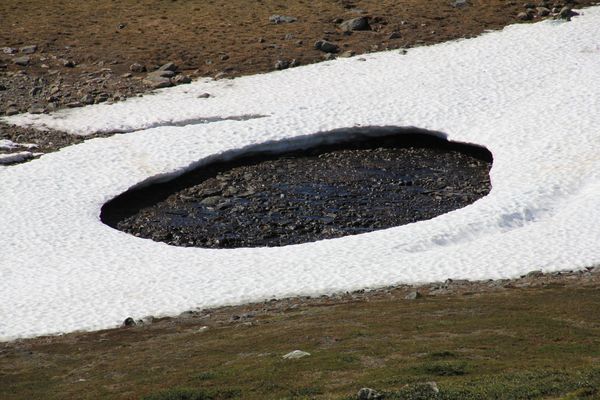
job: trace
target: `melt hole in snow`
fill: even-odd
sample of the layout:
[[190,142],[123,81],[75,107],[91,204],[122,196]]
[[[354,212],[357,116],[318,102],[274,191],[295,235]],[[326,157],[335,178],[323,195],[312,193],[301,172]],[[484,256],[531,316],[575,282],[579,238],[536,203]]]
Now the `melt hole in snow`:
[[175,245],[216,248],[283,246],[364,233],[429,219],[467,205],[488,194],[490,187],[489,171],[492,163],[491,153],[486,148],[447,141],[438,133],[415,129],[374,127],[369,129],[362,128],[359,133],[349,130],[317,135],[321,140],[297,139],[282,147],[282,142],[268,143],[197,167],[172,180],[129,190],[103,206],[101,220],[112,227],[140,237]]

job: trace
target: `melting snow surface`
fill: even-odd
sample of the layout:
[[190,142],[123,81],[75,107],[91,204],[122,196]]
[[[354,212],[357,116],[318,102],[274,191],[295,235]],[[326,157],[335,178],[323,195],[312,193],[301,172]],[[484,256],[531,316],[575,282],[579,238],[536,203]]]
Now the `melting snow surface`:
[[[393,51],[340,60],[232,80],[202,81],[113,105],[98,105],[46,115],[22,115],[5,118],[9,123],[53,128],[83,135],[98,131],[133,132],[128,134],[90,140],[22,165],[0,168],[0,338],[4,340],[44,334],[115,327],[128,316],[173,315],[195,307],[207,307],[301,294],[318,294],[399,283],[414,283],[454,278],[481,279],[514,277],[535,269],[550,271],[588,266],[600,261],[600,7],[593,7],[568,23],[555,21],[513,26],[478,38],[413,49],[405,55]],[[354,127],[352,135],[369,134],[371,126],[416,127],[445,134],[452,140],[484,145],[494,154],[491,194],[467,207],[429,220],[372,233],[279,248],[221,250],[174,247],[131,236],[103,225],[98,218],[102,204],[135,185],[179,174],[192,166],[247,150],[249,146],[276,141],[271,147],[285,148],[287,139],[300,138],[295,145],[309,146],[339,135],[343,128]],[[207,91],[211,98],[198,97]]]

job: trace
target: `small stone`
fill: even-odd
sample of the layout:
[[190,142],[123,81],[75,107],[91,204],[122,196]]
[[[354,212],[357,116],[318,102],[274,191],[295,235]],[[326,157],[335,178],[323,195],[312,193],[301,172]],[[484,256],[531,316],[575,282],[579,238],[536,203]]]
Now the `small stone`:
[[208,93],[203,93],[199,95],[198,94],[197,98],[205,99],[210,97],[212,96]]
[[188,84],[192,82],[192,79],[187,75],[182,74],[177,76],[172,80],[175,85],[184,84]]
[[75,108],[82,107],[82,104],[79,102],[71,102],[65,105],[70,108]]
[[131,327],[136,325],[136,321],[131,317],[129,317],[125,319],[123,323],[123,327]]
[[170,78],[166,77],[157,76],[153,75],[149,75],[149,76],[145,78],[143,82],[154,89],[164,88],[173,86],[173,84]]
[[178,67],[177,65],[172,62],[169,62],[165,64],[158,68],[158,71],[173,71],[173,72],[177,71]]
[[29,93],[31,96],[35,96],[39,95],[42,91],[42,88],[37,86],[33,88],[29,91]]
[[2,50],[3,53],[6,54],[15,54],[17,51],[17,49],[10,47],[3,47]]
[[531,13],[525,12],[521,12],[517,15],[517,19],[521,20],[522,21],[528,21],[533,19],[533,15],[532,17]]
[[452,6],[456,8],[462,8],[468,6],[468,0],[455,0],[452,2]]
[[380,393],[373,389],[369,388],[361,388],[358,393],[357,396],[357,400],[376,400],[383,399],[383,397]]
[[419,291],[415,290],[407,294],[405,297],[406,300],[415,300],[422,297],[421,293]]
[[81,103],[89,105],[94,104],[95,100],[94,96],[90,94],[86,94],[80,99]]
[[363,16],[345,21],[340,24],[340,28],[345,32],[360,31],[364,31],[371,30],[371,27],[369,23],[369,18],[364,16]]
[[286,60],[278,60],[275,64],[274,66],[276,70],[283,70],[289,68],[290,64],[290,62]]
[[284,359],[298,359],[312,355],[310,353],[299,350],[295,350],[283,356]]
[[576,12],[572,11],[571,7],[572,6],[568,5],[562,8],[555,17],[555,19],[563,19],[567,21],[571,21],[571,17],[578,15]]
[[208,207],[212,207],[217,205],[217,204],[221,202],[222,198],[219,196],[210,196],[205,198],[199,203],[201,204]]
[[32,105],[28,110],[29,113],[34,114],[42,114],[46,112],[46,110],[43,106],[37,105]]
[[544,7],[538,7],[536,8],[538,16],[541,17],[547,16],[550,14],[550,10],[548,8]]
[[540,270],[536,270],[530,272],[525,275],[526,278],[536,278],[544,276],[544,273]]
[[63,62],[63,66],[67,68],[73,68],[77,65],[76,64],[73,60],[64,60]]
[[1,84],[0,85],[0,91],[4,91],[8,89],[7,88],[5,85]]
[[289,67],[292,68],[296,67],[300,65],[300,62],[295,59],[292,59],[290,63]]
[[349,58],[354,56],[355,54],[355,52],[350,50],[346,51],[345,51],[339,55],[339,57],[344,58]]
[[395,31],[391,33],[388,38],[389,40],[398,39],[402,37],[400,32],[396,31]]
[[225,54],[223,54],[219,57],[221,61],[225,61],[229,59],[230,58],[229,55]]
[[158,78],[162,77],[163,78],[170,78],[175,76],[175,72],[174,71],[166,70],[159,70],[152,72],[147,75],[147,78]]
[[143,65],[139,63],[134,63],[130,65],[129,70],[132,72],[137,73],[141,73],[146,72],[146,67]]
[[105,102],[110,98],[109,94],[105,93],[101,93],[97,95],[95,101],[96,103],[100,103]]
[[131,73],[125,73],[121,75],[121,78],[127,79],[132,77],[134,75]]
[[36,52],[37,50],[37,45],[28,45],[30,46],[25,46],[20,48],[20,52],[24,54],[32,54]]
[[291,16],[277,15],[272,15],[268,18],[270,22],[275,24],[290,23],[297,21],[297,18]]
[[31,60],[29,56],[21,56],[23,57],[18,57],[13,60],[14,64],[21,66],[28,66]]
[[326,53],[337,53],[339,50],[339,46],[331,42],[324,40],[320,40],[316,42],[315,43],[314,48],[318,50],[322,51]]

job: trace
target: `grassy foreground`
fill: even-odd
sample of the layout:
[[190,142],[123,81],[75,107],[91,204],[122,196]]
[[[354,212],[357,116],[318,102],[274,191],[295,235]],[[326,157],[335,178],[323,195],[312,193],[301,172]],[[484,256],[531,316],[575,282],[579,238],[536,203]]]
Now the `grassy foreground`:
[[[168,399],[351,399],[363,387],[374,388],[393,399],[577,399],[600,398],[600,284],[592,282],[585,285],[548,284],[542,287],[505,289],[493,292],[430,296],[406,301],[404,292],[392,290],[358,300],[350,298],[328,305],[303,304],[249,317],[223,319],[229,309],[220,310],[221,319],[209,316],[163,321],[147,326],[36,339],[0,345],[0,399],[107,399],[111,398],[163,400]],[[295,360],[284,360],[281,356],[296,349],[310,352],[311,356]],[[423,382],[436,381],[439,394]]]

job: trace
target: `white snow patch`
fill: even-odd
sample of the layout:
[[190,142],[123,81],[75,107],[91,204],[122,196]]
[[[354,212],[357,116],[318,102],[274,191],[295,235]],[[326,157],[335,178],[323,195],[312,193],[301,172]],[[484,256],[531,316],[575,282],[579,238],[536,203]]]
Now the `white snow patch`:
[[[7,339],[53,333],[118,326],[126,316],[173,315],[192,308],[248,302],[273,297],[317,294],[394,284],[456,279],[512,278],[532,270],[554,271],[600,263],[600,130],[600,53],[593,51],[600,43],[600,7],[593,7],[569,23],[553,21],[514,26],[473,39],[414,49],[404,56],[395,51],[365,55],[366,63],[349,58],[273,73],[223,81],[202,81],[114,105],[98,105],[46,115],[23,115],[7,118],[7,122],[86,134],[98,131],[139,131],[107,138],[93,139],[26,164],[0,169],[0,338]],[[179,174],[194,165],[261,143],[277,141],[282,148],[290,138],[306,137],[306,146],[344,128],[358,127],[352,134],[368,134],[373,126],[417,127],[447,134],[451,140],[485,145],[494,155],[491,194],[469,206],[430,220],[366,234],[285,247],[224,250],[174,247],[137,238],[107,227],[98,220],[103,203],[143,181]],[[267,117],[235,121],[227,116],[259,115]],[[214,122],[171,125],[212,118]],[[206,91],[212,97],[198,99]]]

